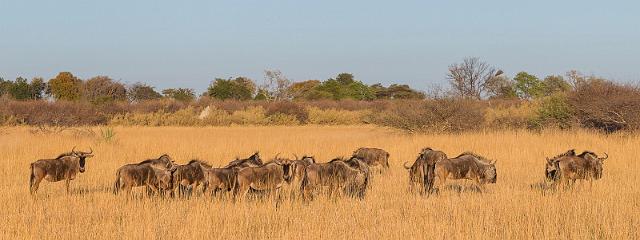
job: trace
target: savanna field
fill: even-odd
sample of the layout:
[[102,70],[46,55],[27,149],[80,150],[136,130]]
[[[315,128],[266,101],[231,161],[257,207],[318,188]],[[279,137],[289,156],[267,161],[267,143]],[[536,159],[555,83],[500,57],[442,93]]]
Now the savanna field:
[[[507,131],[433,135],[425,134],[408,134],[390,129],[367,126],[334,126],[261,127],[234,126],[224,127],[116,127],[112,138],[105,138],[98,127],[88,131],[64,131],[60,133],[37,133],[26,127],[0,128],[0,239],[221,239],[225,238],[280,239],[556,239],[640,239],[640,184],[638,156],[640,137],[636,134],[618,134],[606,135],[584,131],[545,131],[538,133],[523,131]],[[306,154],[314,155],[320,163],[339,156],[349,156],[357,147],[382,147],[390,153],[390,169],[381,175],[375,175],[364,200],[345,197],[320,197],[308,203],[297,200],[285,200],[277,207],[273,198],[248,200],[237,202],[197,194],[189,199],[167,199],[143,196],[143,188],[136,189],[132,198],[111,193],[116,169],[124,164],[137,162],[167,153],[178,163],[183,164],[194,158],[202,159],[219,168],[237,157],[247,157],[257,150],[266,161],[279,153],[290,158]],[[497,161],[498,182],[487,186],[484,193],[473,191],[472,182],[467,180],[451,181],[438,195],[422,196],[408,191],[408,173],[402,166],[405,161],[412,163],[423,147],[437,148],[453,158],[464,151],[472,151]],[[572,148],[580,152],[586,149],[611,156],[605,161],[603,178],[592,183],[579,183],[571,190],[554,191],[544,187],[544,157],[551,157]],[[93,149],[96,156],[87,160],[86,171],[71,182],[71,195],[65,194],[63,182],[51,183],[43,181],[36,199],[29,195],[29,163],[42,158],[53,158],[77,145],[82,150]]]

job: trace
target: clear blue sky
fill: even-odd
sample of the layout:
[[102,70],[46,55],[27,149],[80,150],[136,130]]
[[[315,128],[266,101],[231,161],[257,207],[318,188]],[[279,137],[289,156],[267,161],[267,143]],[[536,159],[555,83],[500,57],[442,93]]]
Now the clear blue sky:
[[145,82],[161,88],[181,86],[203,91],[214,77],[247,76],[261,83],[264,69],[279,69],[292,80],[326,79],[342,72],[350,72],[366,83],[406,83],[424,91],[435,84],[446,85],[445,75],[448,65],[469,56],[476,56],[503,70],[510,76],[522,70],[538,75],[559,74],[574,69],[624,82],[640,80],[640,3],[636,1],[408,1],[241,1],[54,1],[0,0],[0,76],[10,80],[18,76],[52,78],[58,71],[70,71],[82,78],[104,74],[126,83]]

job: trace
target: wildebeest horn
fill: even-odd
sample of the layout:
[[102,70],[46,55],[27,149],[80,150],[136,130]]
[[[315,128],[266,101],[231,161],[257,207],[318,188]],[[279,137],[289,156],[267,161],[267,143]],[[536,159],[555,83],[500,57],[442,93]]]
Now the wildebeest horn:
[[293,154],[296,160],[299,160],[298,156],[295,154]]
[[605,157],[601,158],[598,159],[603,160],[608,159],[608,155],[606,152],[604,153]]
[[75,145],[72,149],[72,153],[75,153],[75,149],[76,147]]
[[275,155],[275,159],[278,159],[278,156],[282,153],[278,153]]
[[92,148],[90,146],[90,151],[86,154],[92,154],[93,152]]
[[493,160],[491,163],[491,165],[495,165],[497,161],[498,160]]
[[407,165],[408,162],[404,162],[403,166],[404,166],[405,169],[409,169],[412,167],[408,166]]

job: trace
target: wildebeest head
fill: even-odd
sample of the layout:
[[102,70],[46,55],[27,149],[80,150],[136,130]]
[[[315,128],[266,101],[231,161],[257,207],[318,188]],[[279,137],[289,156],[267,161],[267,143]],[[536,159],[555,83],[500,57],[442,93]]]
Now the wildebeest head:
[[604,153],[605,157],[599,157],[593,152],[588,151],[584,151],[583,153],[578,156],[580,156],[589,161],[590,166],[591,164],[592,170],[592,174],[594,179],[599,179],[602,177],[603,173],[603,167],[604,159],[605,161],[608,157],[608,153]]
[[93,149],[92,151],[91,147],[89,152],[77,151],[75,149],[75,147],[74,147],[71,152],[73,156],[77,157],[79,160],[79,172],[83,173],[84,171],[85,173],[85,167],[86,159],[95,156],[91,153],[93,153]]
[[551,181],[555,179],[556,175],[558,170],[556,165],[554,163],[554,159],[552,159],[546,158],[545,171],[545,176],[547,180]]
[[164,165],[165,168],[172,173],[176,171],[178,165],[175,162],[168,154],[164,154],[157,159],[161,161]]
[[488,183],[496,183],[497,181],[497,172],[495,164],[496,162],[495,160],[490,163],[486,165],[485,166],[483,170],[483,176],[482,178],[483,182]]
[[282,167],[283,173],[283,178],[287,183],[291,183],[292,179],[293,180],[295,172],[292,166],[292,161],[287,159],[275,159],[273,162]]

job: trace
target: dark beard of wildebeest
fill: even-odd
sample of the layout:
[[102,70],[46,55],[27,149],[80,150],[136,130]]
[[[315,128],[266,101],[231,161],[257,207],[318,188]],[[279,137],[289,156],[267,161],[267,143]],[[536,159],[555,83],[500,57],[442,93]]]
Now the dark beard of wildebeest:
[[211,169],[211,165],[203,161],[199,160],[191,160],[190,162],[184,165],[178,165],[173,173],[173,179],[174,181],[173,186],[177,187],[179,196],[184,196],[191,195],[191,192],[200,185],[204,184],[205,180],[204,169]]
[[591,181],[600,179],[602,177],[604,160],[605,160],[609,157],[605,152],[605,157],[599,157],[593,152],[589,151],[585,151],[579,155],[569,155],[557,157],[547,161],[547,165],[551,165],[551,167],[547,167],[547,172],[554,172],[552,175],[554,183],[562,182],[567,183],[574,182],[579,179]]
[[280,197],[279,192],[280,188],[285,184],[290,184],[291,180],[293,177],[293,172],[291,168],[291,162],[288,160],[283,160],[277,159],[273,161],[257,167],[246,167],[238,170],[235,186],[233,192],[233,196],[234,200],[239,199],[245,199],[248,192],[251,190],[263,192],[267,191],[279,198]]
[[85,170],[85,164],[87,158],[93,157],[92,150],[88,152],[76,151],[74,146],[71,152],[60,154],[56,159],[40,159],[30,164],[30,194],[35,195],[43,178],[50,182],[56,182],[65,180],[66,192],[69,193],[70,181],[74,179],[78,172],[83,173]]
[[434,170],[439,186],[444,186],[446,179],[464,179],[473,180],[482,191],[485,183],[497,183],[497,173],[495,165],[496,161],[491,161],[479,155],[470,152],[466,152],[454,158],[450,159],[443,159],[437,162]]
[[421,193],[428,193],[432,191],[435,178],[435,165],[438,161],[449,158],[444,152],[440,151],[436,151],[431,148],[427,147],[422,149],[420,153],[414,162],[411,166],[407,166],[407,162],[405,162],[403,166],[407,169],[409,173],[409,178],[410,188],[411,192],[416,186],[420,186],[422,189]]
[[558,155],[550,159],[546,157],[545,170],[545,179],[548,181],[553,181],[556,177],[557,170],[555,167],[555,162],[556,160],[566,156],[576,156],[575,149],[571,149],[563,153]]
[[353,152],[352,156],[356,157],[360,159],[372,167],[378,167],[389,168],[389,158],[390,154],[383,149],[375,148],[360,148]]
[[301,188],[303,199],[308,200],[313,199],[315,192],[322,188],[326,187],[330,196],[337,192],[342,192],[349,196],[356,196],[363,198],[369,182],[369,176],[368,172],[350,166],[351,163],[354,166],[362,166],[364,162],[354,157],[347,161],[337,158],[327,163],[317,163],[308,165],[305,170],[305,174],[302,181]]
[[116,178],[113,191],[115,195],[121,190],[125,189],[128,195],[129,195],[133,187],[137,187],[144,186],[148,188],[147,194],[158,193],[170,193],[173,189],[173,176],[172,172],[176,170],[176,165],[169,155],[163,154],[158,158],[145,160],[138,163],[131,164],[127,164],[119,168],[116,173]]
[[240,159],[236,158],[236,160],[232,161],[227,165],[223,168],[232,168],[236,167],[238,168],[251,167],[255,167],[263,165],[263,163],[259,155],[259,152],[255,152],[254,154],[249,157],[245,159]]

